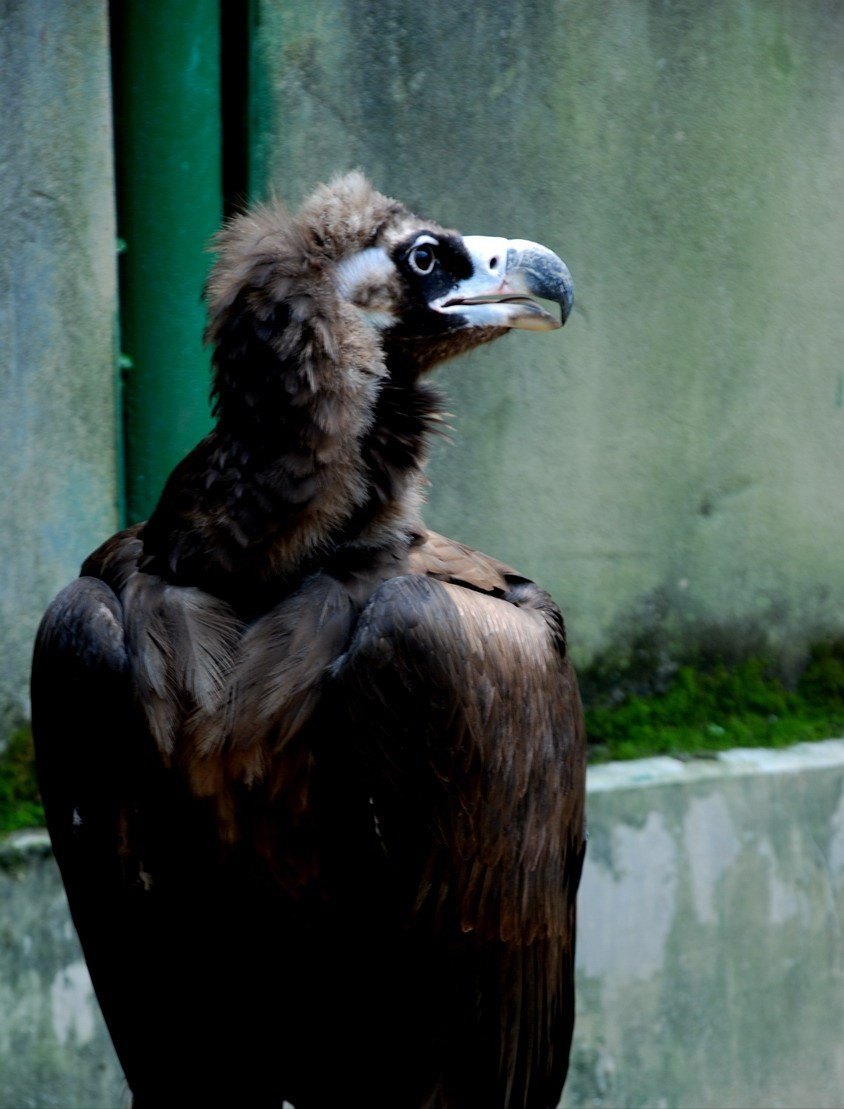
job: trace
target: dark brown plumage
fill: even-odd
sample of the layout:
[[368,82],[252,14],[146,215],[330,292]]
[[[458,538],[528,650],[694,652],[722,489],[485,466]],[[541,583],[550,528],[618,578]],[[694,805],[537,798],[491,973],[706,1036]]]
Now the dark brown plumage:
[[98,996],[138,1109],[174,1105],[327,1108],[358,1099],[374,1109],[553,1109],[563,1087],[572,1029],[575,899],[584,848],[584,742],[580,705],[559,611],[545,592],[502,563],[424,529],[418,513],[426,437],[440,422],[441,401],[422,376],[438,362],[516,328],[548,329],[560,324],[529,295],[557,300],[564,319],[571,305],[571,282],[560,259],[533,243],[462,237],[420,219],[354,174],[316,191],[296,217],[274,206],[235,219],[222,234],[208,292],[216,427],[175,470],[148,522],[119,533],[97,550],[46,612],[35,647],[32,696],[39,771],[53,844]]

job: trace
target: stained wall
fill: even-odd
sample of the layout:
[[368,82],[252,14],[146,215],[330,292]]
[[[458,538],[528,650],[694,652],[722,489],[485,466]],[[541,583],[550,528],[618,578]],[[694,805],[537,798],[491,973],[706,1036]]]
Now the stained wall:
[[38,620],[49,600],[78,570],[83,557],[117,527],[120,490],[116,365],[116,234],[114,217],[108,15],[106,0],[56,4],[46,0],[3,0],[0,9],[0,419],[0,746],[9,727],[28,716],[28,677],[32,643]]

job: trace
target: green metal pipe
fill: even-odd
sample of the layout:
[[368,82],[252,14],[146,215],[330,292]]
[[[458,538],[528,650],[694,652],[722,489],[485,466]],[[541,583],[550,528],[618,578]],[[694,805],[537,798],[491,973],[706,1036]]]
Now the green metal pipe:
[[154,504],[172,467],[209,430],[209,358],[201,343],[205,317],[201,294],[210,261],[206,248],[222,217],[219,3],[210,0],[114,0],[112,11],[119,233],[125,244],[121,257],[121,329],[124,372],[124,411],[128,520],[145,519]]

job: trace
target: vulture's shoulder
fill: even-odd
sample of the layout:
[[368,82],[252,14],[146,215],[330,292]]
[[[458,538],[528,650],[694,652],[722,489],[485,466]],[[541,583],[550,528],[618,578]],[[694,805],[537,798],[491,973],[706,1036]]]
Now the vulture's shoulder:
[[509,615],[514,627],[529,626],[530,620],[542,630],[548,644],[561,656],[566,654],[565,624],[560,609],[545,590],[510,566],[490,556],[450,538],[428,531],[410,549],[408,560],[409,574],[436,580],[452,586],[450,596],[461,599],[457,610],[472,610],[478,619],[484,613],[496,623],[505,619],[503,613],[508,611],[499,604],[491,604],[490,600],[502,602],[521,612],[520,618],[510,611]]
[[466,586],[492,595],[503,596],[511,583],[526,581],[524,577],[507,565],[462,543],[431,531],[425,531],[411,547],[408,558],[408,567],[411,573],[428,576]]
[[120,595],[130,576],[137,570],[143,555],[143,532],[146,525],[142,523],[131,526],[117,533],[104,542],[84,560],[80,573],[80,577],[99,579],[108,584],[116,594]]
[[86,671],[122,673],[126,668],[125,638],[120,603],[114,592],[106,582],[84,575],[70,583],[57,595],[44,614],[36,637],[34,657],[35,670],[34,683],[37,689],[42,670],[49,665],[52,671],[63,664],[73,669],[75,680],[79,680]]
[[481,701],[478,691],[494,685],[520,700],[535,699],[536,713],[541,714],[544,706],[569,706],[574,684],[566,648],[565,627],[561,611],[547,592],[496,560],[435,535],[430,548],[413,552],[404,574],[388,578],[374,589],[356,620],[348,647],[333,668],[335,674],[345,673],[347,683],[360,683],[368,697],[382,680],[384,697],[390,699],[389,683],[399,681],[403,696],[414,690],[421,703],[431,692],[443,693],[461,704],[466,713],[475,714]]
[[[128,580],[136,570],[142,547],[140,536],[141,527],[137,526],[118,533],[104,543],[84,561],[79,577],[71,582],[53,599],[42,619],[35,640],[33,685],[38,692],[44,672],[48,672],[50,679],[66,671],[71,685],[83,680],[86,674],[124,673],[127,668],[124,621],[120,596]],[[35,709],[52,699],[46,694],[35,699]]]
[[104,565],[111,559],[114,575],[86,560],[82,575],[67,585],[46,609],[35,639],[31,677],[32,726],[38,738],[36,749],[41,789],[56,854],[61,860],[79,839],[82,821],[92,806],[101,810],[119,743],[115,742],[131,713],[132,700],[129,656],[124,616],[116,583],[136,554],[127,554],[127,548],[134,549],[134,535],[111,539],[110,555],[101,547]]
[[459,741],[468,732],[490,748],[502,743],[516,726],[513,708],[518,705],[534,734],[567,732],[576,725],[577,692],[566,648],[563,615],[549,594],[506,564],[444,536],[427,532],[412,546],[402,572],[376,585],[358,616],[347,648],[332,669],[344,683],[352,704],[362,697],[374,719],[379,711],[371,704],[378,701],[389,718],[423,713],[437,733]]

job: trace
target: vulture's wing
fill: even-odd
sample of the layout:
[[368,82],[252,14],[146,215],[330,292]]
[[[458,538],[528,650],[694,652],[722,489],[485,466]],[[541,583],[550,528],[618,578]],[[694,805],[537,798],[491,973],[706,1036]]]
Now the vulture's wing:
[[412,952],[414,934],[436,937],[415,980],[424,979],[430,997],[429,1025],[419,1036],[459,1046],[436,1079],[444,1104],[496,1107],[555,1106],[563,1085],[572,1030],[575,896],[584,847],[582,724],[577,689],[566,653],[562,618],[550,598],[533,584],[509,575],[502,565],[434,536],[413,567],[431,572],[393,578],[378,588],[361,615],[350,648],[336,667],[361,754],[369,770],[372,812],[385,864],[401,888],[398,912],[403,913]]
[[116,784],[127,778],[133,710],[122,609],[110,586],[94,577],[81,577],[69,584],[55,599],[43,617],[36,640],[32,672],[32,709],[40,785],[55,854],[61,869],[73,915],[104,1011],[109,1014],[125,983],[117,967],[126,961],[115,945],[124,944],[127,919],[114,893],[124,885],[117,840],[124,822],[124,798]]
[[[166,1089],[173,1105],[263,1104],[251,1092],[273,1087],[278,1052],[265,1039],[263,1015],[252,1002],[255,981],[263,981],[261,954],[280,938],[264,936],[261,913],[249,902],[248,874],[222,865],[213,814],[195,798],[159,754],[133,687],[133,658],[122,605],[108,582],[84,575],[65,588],[47,610],[37,634],[32,671],[32,708],[40,782],[53,846],[99,1002],[138,1109],[161,1104],[159,1092]],[[130,532],[127,541],[112,544],[119,553],[134,547]]]

